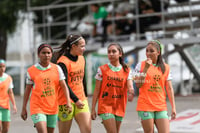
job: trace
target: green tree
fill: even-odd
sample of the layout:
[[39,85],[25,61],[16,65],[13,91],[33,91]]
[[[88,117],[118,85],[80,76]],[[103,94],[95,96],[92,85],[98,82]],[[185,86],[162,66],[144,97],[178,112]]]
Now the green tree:
[[[17,25],[18,15],[19,11],[26,12],[27,12],[26,7],[27,9],[27,0],[0,0],[0,58],[5,59],[6,59],[6,55],[7,39],[7,35],[13,33],[15,30]],[[59,4],[76,2],[85,1],[83,0],[29,0],[30,2],[31,7],[39,6],[43,6],[53,4]],[[50,15],[53,17],[60,16],[58,15],[62,14],[66,13],[66,11],[62,9],[60,10],[52,10],[50,11]],[[40,12],[34,12],[36,16],[34,22],[38,24],[43,22],[42,13]],[[66,28],[65,26],[57,28],[52,27],[52,33],[55,34]],[[73,16],[82,16],[84,11],[88,11],[87,10],[86,8],[81,11],[81,15],[79,11],[79,13],[73,14]],[[43,35],[44,35],[42,29],[38,29],[42,36]],[[59,21],[66,21],[66,18],[62,18],[64,19]]]
[[7,34],[9,33],[13,33],[15,30],[17,22],[18,14],[19,10],[24,11],[25,11],[25,4],[26,4],[25,0],[0,0],[0,58],[5,59],[6,59],[6,55],[7,39]]

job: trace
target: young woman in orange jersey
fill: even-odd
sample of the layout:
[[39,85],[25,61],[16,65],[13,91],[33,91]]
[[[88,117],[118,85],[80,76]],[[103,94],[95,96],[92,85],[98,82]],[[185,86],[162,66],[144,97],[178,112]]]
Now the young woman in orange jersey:
[[115,43],[111,43],[108,47],[108,58],[110,62],[107,64],[103,65],[98,68],[98,71],[95,77],[96,79],[95,91],[94,91],[92,103],[92,109],[91,114],[92,120],[96,120],[97,114],[95,109],[98,99],[98,114],[102,119],[105,128],[107,132],[108,133],[119,133],[121,124],[124,116],[125,114],[126,105],[127,101],[127,91],[128,93],[128,100],[131,101],[133,100],[134,91],[133,87],[132,76],[130,70],[127,66],[123,61],[123,50],[119,44]]
[[83,57],[83,53],[85,50],[85,42],[84,38],[78,35],[69,35],[66,40],[59,48],[59,49],[57,53],[57,62],[59,66],[61,66],[66,77],[66,82],[68,86],[70,93],[71,100],[72,106],[72,113],[68,115],[65,112],[65,105],[66,103],[63,97],[63,93],[61,89],[59,92],[59,108],[58,121],[59,133],[68,133],[70,132],[71,124],[74,117],[80,129],[80,133],[90,133],[91,131],[91,120],[89,107],[87,97],[86,85],[85,76],[85,58]]
[[13,95],[13,90],[12,90],[14,86],[13,85],[12,79],[11,76],[5,73],[6,68],[5,61],[6,60],[0,59],[0,133],[7,133],[9,129],[10,125],[10,105],[9,101],[10,99],[13,106],[13,110],[15,114],[17,112],[17,108],[15,102],[14,93]]
[[58,88],[62,88],[66,102],[66,110],[70,113],[72,110],[69,94],[67,86],[65,82],[65,77],[63,72],[61,68],[57,65],[50,62],[52,55],[53,51],[50,45],[46,44],[41,44],[38,49],[38,51],[39,63],[37,63],[29,68],[28,69],[26,81],[26,88],[24,96],[22,109],[21,116],[23,120],[27,120],[27,111],[26,109],[27,103],[31,92],[30,105],[30,114],[38,133],[53,133],[56,126],[57,121],[58,105],[57,96],[58,92]]
[[171,78],[170,67],[165,62],[164,64],[161,54],[161,43],[157,40],[152,40],[147,44],[146,51],[146,55],[147,59],[146,60],[141,62],[142,63],[138,63],[135,69],[135,81],[136,85],[139,89],[139,95],[138,99],[137,108],[138,114],[141,119],[142,126],[145,133],[153,133],[154,131],[154,124],[155,124],[158,131],[158,133],[168,133],[170,132],[169,127],[169,121],[167,111],[166,96],[166,92],[167,92],[169,100],[170,100],[172,109],[171,112],[171,119],[175,119],[176,117],[176,111],[173,88],[171,82],[172,76]]

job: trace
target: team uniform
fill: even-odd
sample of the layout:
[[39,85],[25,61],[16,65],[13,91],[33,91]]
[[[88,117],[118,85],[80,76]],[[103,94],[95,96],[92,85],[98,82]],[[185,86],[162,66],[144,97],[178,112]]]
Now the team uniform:
[[[61,121],[67,121],[73,119],[73,117],[77,114],[81,112],[90,112],[89,109],[89,107],[87,99],[85,92],[85,86],[83,85],[83,81],[85,70],[85,60],[83,56],[78,56],[77,60],[71,60],[68,54],[68,58],[67,56],[61,56],[56,63],[65,65],[60,68],[65,69],[64,74],[66,70],[67,71],[66,74],[66,85],[67,83],[69,90],[70,88],[70,94],[72,106],[72,111],[69,115],[66,111],[66,101],[64,95],[63,90],[60,89],[58,95],[59,93],[58,98],[59,108],[58,119]],[[77,102],[79,98],[85,104],[83,108],[84,109],[79,109],[75,104],[76,100]]]
[[64,80],[65,78],[64,74],[62,70],[58,65],[51,63],[46,67],[43,67],[38,63],[28,68],[27,75],[26,83],[29,84],[33,85],[32,90],[32,92],[30,100],[30,109],[31,117],[34,123],[36,123],[40,121],[47,121],[47,127],[51,127],[54,128],[56,127],[58,108],[58,100],[57,96],[58,92],[58,88],[60,87],[59,82],[60,80]]
[[[149,119],[153,119],[168,118],[167,112],[166,95],[166,89],[165,91],[166,82],[167,80],[171,80],[172,79],[170,70],[169,65],[165,64],[165,70],[164,75],[162,72],[160,68],[155,65],[151,64],[146,74],[145,81],[143,85],[139,88],[139,95],[138,99],[137,106],[136,110],[138,111],[138,115],[144,120]],[[136,74],[138,72],[143,72],[143,70],[145,66],[145,61],[143,61],[136,66],[135,70]]]
[[121,122],[125,114],[125,112],[127,101],[127,80],[132,80],[132,76],[129,68],[127,71],[129,72],[125,72],[121,65],[117,67],[115,67],[109,63],[99,67],[97,73],[95,77],[97,80],[101,80],[102,82],[98,99],[98,115],[104,120],[105,120],[112,118],[116,118],[114,119]]
[[0,96],[1,94],[0,99],[0,121],[11,121],[10,116],[10,108],[9,97],[8,93],[9,89],[13,89],[14,87],[12,80],[12,77],[9,75],[5,73],[2,74],[4,75],[0,77]]

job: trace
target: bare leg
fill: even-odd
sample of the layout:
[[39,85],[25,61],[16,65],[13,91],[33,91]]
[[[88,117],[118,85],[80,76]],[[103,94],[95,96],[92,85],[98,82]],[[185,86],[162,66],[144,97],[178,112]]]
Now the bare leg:
[[145,133],[154,133],[154,119],[146,119],[148,120],[143,120],[141,121],[144,132]]
[[81,133],[91,133],[91,117],[90,113],[86,112],[80,112],[82,113],[78,113],[75,117],[75,119],[79,126],[80,130]]
[[156,126],[158,130],[158,133],[169,133],[169,120],[167,119],[156,119],[155,122]]
[[2,122],[2,133],[8,133],[9,128],[10,126],[10,122]]
[[121,132],[120,131],[121,123],[123,122],[119,121],[116,121],[116,123],[117,133]]
[[58,123],[59,133],[69,133],[70,131],[71,126],[72,124],[72,120],[74,119],[64,122],[58,121]]
[[103,123],[105,128],[107,132],[108,133],[117,133],[117,127],[116,122],[114,118],[110,118],[112,119],[103,120]]
[[2,121],[0,121],[0,133],[2,133]]
[[47,129],[48,133],[54,133],[55,128],[49,127],[47,127]]
[[47,125],[45,121],[41,121],[37,123],[36,122],[35,126],[37,130],[38,133],[47,133]]

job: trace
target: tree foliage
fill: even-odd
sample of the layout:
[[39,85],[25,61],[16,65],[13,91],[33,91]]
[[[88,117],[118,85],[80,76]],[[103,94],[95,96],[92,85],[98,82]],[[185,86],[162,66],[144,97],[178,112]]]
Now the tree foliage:
[[[18,15],[19,11],[23,12],[27,12],[27,4],[28,0],[4,0],[0,0],[0,58],[6,59],[6,54],[7,38],[7,34],[9,33],[13,33],[15,30],[17,25],[17,21],[19,17]],[[29,0],[30,1],[30,5],[31,7],[46,6],[52,4],[60,4],[84,1],[86,0]],[[47,12],[38,11],[34,11],[36,18],[35,16],[34,22],[38,24],[47,22],[47,18],[44,18],[43,13],[47,14]],[[65,14],[66,14],[66,9],[62,9],[64,8],[60,9],[54,10],[49,10],[49,14],[53,19],[54,22],[56,20],[54,19],[60,15]],[[56,34],[64,29],[66,29],[66,26],[61,26],[59,27],[51,27],[52,34]],[[84,14],[83,13],[87,11],[87,8],[83,8],[78,12],[74,14],[71,16],[72,18],[76,16],[76,17],[80,17]],[[45,39],[44,29],[42,28],[38,29],[38,30]],[[62,17],[64,18],[59,19],[59,21],[67,21],[67,17]],[[65,35],[61,36],[59,37],[65,37]],[[70,10],[72,10],[71,7]]]
[[18,17],[18,10],[25,11],[25,1],[23,0],[0,0],[0,58],[6,59],[6,55],[7,37],[7,33],[11,33],[15,31],[16,26]]

